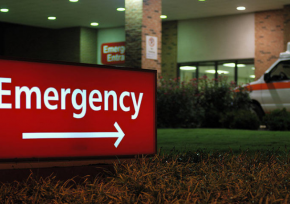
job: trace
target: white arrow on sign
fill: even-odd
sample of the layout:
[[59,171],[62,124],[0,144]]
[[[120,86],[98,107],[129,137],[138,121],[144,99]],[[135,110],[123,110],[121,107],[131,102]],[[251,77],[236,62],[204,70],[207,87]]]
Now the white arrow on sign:
[[36,133],[23,133],[22,135],[22,139],[49,139],[68,138],[113,138],[117,137],[118,138],[115,143],[114,146],[117,148],[119,144],[125,135],[121,128],[119,126],[117,122],[115,122],[114,125],[117,130],[117,132],[62,132],[56,133],[52,132]]

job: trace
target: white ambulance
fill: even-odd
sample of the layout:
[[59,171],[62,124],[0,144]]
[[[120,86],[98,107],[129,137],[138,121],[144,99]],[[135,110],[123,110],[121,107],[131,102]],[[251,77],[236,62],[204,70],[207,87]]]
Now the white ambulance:
[[287,51],[280,54],[279,58],[258,80],[251,83],[247,86],[251,91],[250,93],[250,97],[253,103],[253,109],[261,119],[264,114],[275,109],[280,109],[285,108],[290,112],[290,41],[287,46]]

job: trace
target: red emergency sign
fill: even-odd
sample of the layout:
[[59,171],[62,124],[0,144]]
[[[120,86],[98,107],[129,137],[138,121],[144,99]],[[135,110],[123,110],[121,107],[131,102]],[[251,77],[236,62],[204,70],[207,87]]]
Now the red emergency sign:
[[142,154],[156,154],[156,123],[155,118],[156,70],[123,69],[110,67],[79,64],[58,64],[37,62],[19,61],[0,59],[0,160],[12,159],[57,158],[120,156]]
[[103,43],[101,46],[101,60],[102,64],[108,65],[117,64],[124,64],[125,62],[125,42],[115,42],[111,43]]

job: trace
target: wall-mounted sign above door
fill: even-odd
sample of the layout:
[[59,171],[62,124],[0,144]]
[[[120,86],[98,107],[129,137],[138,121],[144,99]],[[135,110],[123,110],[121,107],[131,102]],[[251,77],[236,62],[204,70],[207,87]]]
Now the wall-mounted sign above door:
[[111,43],[103,43],[101,46],[101,60],[102,64],[108,65],[117,64],[124,64],[125,62],[125,42],[115,42]]

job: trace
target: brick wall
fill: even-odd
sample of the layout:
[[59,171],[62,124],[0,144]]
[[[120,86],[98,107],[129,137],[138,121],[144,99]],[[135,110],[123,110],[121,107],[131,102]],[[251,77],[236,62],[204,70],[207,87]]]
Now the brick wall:
[[176,78],[177,74],[177,25],[177,21],[168,21],[162,23],[162,76],[166,78]]
[[[158,74],[162,73],[161,72],[161,57],[162,49],[161,45],[162,31],[160,15],[161,15],[161,0],[143,0],[143,5],[142,36],[142,68],[145,69],[156,69]],[[147,59],[146,58],[146,37],[147,35],[157,37],[158,41],[157,49],[158,53],[157,60]]]
[[126,44],[126,52],[125,54],[126,66],[136,68],[141,68],[141,49],[142,44],[141,44],[142,22],[143,2],[141,1],[129,0],[125,0],[125,5],[126,9],[125,16],[125,22]]
[[290,5],[285,5],[283,10],[284,16],[284,50],[288,49],[287,48],[287,42],[290,42]]
[[260,77],[279,57],[279,54],[285,50],[284,35],[284,14],[283,10],[273,10],[260,12],[255,13],[255,69],[256,79]]
[[[136,68],[151,69],[155,69],[159,74],[161,71],[161,21],[160,17],[161,13],[161,0],[142,0],[138,1],[134,0],[126,0],[125,3],[126,10],[125,17],[126,46],[126,66]],[[146,59],[146,35],[157,37],[158,41],[158,46],[157,44],[158,52],[158,60]]]

